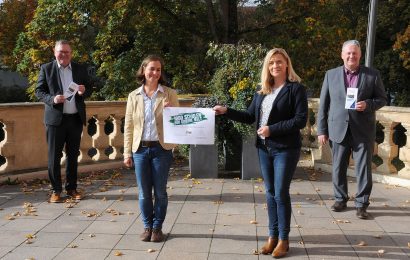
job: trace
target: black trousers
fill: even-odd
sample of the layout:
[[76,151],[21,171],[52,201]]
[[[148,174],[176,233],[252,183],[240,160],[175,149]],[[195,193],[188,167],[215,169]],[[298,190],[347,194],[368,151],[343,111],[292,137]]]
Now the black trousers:
[[70,115],[64,115],[61,124],[57,126],[51,125],[46,125],[46,135],[48,146],[48,173],[53,192],[59,193],[62,192],[61,168],[60,162],[63,154],[62,151],[65,144],[66,160],[66,177],[65,190],[73,190],[77,188],[77,172],[79,151],[83,126],[79,114]]

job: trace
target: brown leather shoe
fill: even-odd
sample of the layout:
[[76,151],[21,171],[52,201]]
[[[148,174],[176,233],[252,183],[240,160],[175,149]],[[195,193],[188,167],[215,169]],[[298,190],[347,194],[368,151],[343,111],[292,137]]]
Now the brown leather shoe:
[[61,199],[61,194],[59,193],[52,193],[49,200],[50,203],[62,203],[63,201],[62,197]]
[[78,190],[68,190],[67,193],[68,196],[75,200],[80,200],[84,197],[78,192],[76,191]]
[[277,246],[278,242],[278,238],[276,237],[269,237],[266,243],[265,243],[261,249],[261,253],[267,255],[267,254],[271,254],[276,246]]
[[165,237],[161,229],[153,229],[152,234],[151,241],[154,242],[160,242],[164,241]]
[[145,228],[143,233],[140,235],[141,241],[142,241],[146,242],[151,241],[152,231],[152,229],[150,228]]
[[289,241],[287,240],[279,240],[277,245],[273,251],[272,256],[276,258],[279,258],[285,256],[289,250]]

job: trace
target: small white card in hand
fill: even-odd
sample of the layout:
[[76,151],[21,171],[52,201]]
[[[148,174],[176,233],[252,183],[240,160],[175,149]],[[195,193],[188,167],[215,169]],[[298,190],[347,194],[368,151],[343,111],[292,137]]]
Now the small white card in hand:
[[357,100],[358,90],[357,88],[347,88],[346,96],[345,109],[356,109]]
[[71,101],[73,96],[76,94],[79,88],[79,85],[75,84],[77,83],[71,82],[68,87],[64,93],[64,98],[65,96],[66,100]]

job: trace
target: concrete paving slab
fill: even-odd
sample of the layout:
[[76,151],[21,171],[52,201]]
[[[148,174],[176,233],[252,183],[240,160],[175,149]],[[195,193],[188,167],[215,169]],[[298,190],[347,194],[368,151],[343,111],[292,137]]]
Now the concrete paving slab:
[[[104,259],[111,260],[120,260],[118,259],[125,260],[137,260],[135,259],[151,260],[158,259],[159,250],[157,250],[153,252],[143,251],[123,250],[114,250],[110,252],[109,256]],[[172,258],[168,258],[166,259],[170,259]],[[177,260],[181,260],[181,257],[180,259]]]
[[130,221],[125,222],[123,221],[115,221],[113,218],[112,221],[103,221],[97,220],[91,223],[84,231],[84,233],[90,233],[109,234],[125,234],[128,229],[132,224],[134,222]]
[[8,247],[0,246],[0,258],[2,257],[14,249],[14,247]]
[[79,248],[86,248],[93,249],[91,248],[102,249],[109,249],[109,250],[113,249],[116,244],[118,243],[122,236],[121,235],[111,234],[103,234],[97,233],[99,234],[89,233],[83,233],[78,236],[71,244],[71,245],[75,245]]
[[140,240],[139,234],[134,234],[128,235],[130,234],[126,234],[122,236],[120,241],[115,245],[114,249],[117,250],[121,251],[126,250],[132,250],[146,252],[150,249],[153,249],[157,251],[161,250],[163,246],[164,242],[160,243],[146,242]]
[[34,233],[42,229],[47,225],[52,222],[54,221],[52,220],[31,219],[15,218],[17,219],[12,220],[8,223],[0,227],[1,232],[4,230],[22,231],[29,232],[34,232]]
[[64,248],[71,244],[76,238],[78,236],[77,232],[66,233],[58,232],[42,232],[42,231],[35,234],[35,238],[29,240],[32,242],[30,244],[24,243],[20,246],[23,247],[30,247],[51,248]]
[[167,250],[168,251],[161,252],[158,256],[157,260],[180,260],[184,259],[185,260],[207,260],[208,258],[208,253],[201,253],[183,252],[171,251],[171,252]]
[[50,222],[47,226],[42,229],[42,231],[49,232],[61,232],[65,233],[70,232],[75,232],[80,233],[84,231],[92,222],[93,221],[79,221],[76,219],[71,219],[70,216],[61,216],[61,217],[52,222]]
[[27,239],[26,236],[31,233],[23,231],[7,230],[1,230],[0,233],[0,246],[3,247],[11,247],[13,248],[18,246],[24,242]]
[[6,260],[27,259],[40,259],[49,260],[54,259],[54,257],[63,249],[59,248],[53,248],[33,247],[19,247],[2,257],[2,260]]
[[57,255],[54,259],[57,260],[72,260],[74,256],[75,260],[81,260],[100,259],[104,259],[110,254],[110,250],[100,249],[93,249],[73,248],[65,248],[64,250]]
[[[10,259],[22,259],[29,258],[28,252],[36,253],[35,259],[71,259],[107,259],[174,259],[178,260],[193,259],[272,259],[272,255],[254,255],[255,250],[259,249],[268,238],[268,220],[263,182],[256,180],[245,181],[232,179],[186,179],[187,169],[175,167],[168,183],[169,206],[163,230],[167,237],[163,243],[141,242],[139,236],[143,229],[138,206],[138,189],[133,171],[123,169],[118,179],[82,180],[80,186],[87,194],[86,199],[72,203],[69,208],[67,203],[58,204],[48,203],[48,187],[15,186],[0,186],[0,258],[5,255]],[[355,217],[354,201],[348,201],[348,209],[342,213],[329,210],[334,201],[330,174],[317,174],[314,180],[308,180],[312,176],[312,170],[299,168],[296,176],[291,185],[292,215],[291,230],[289,237],[291,247],[286,259],[371,259],[375,257],[382,259],[405,259],[410,257],[409,239],[410,235],[410,191],[406,188],[374,183],[371,204],[368,210],[371,216],[368,220],[360,220]],[[24,213],[23,202],[31,202],[37,210],[36,214],[28,216],[15,216],[15,220],[8,220],[9,215],[17,212]],[[349,193],[354,195],[356,183],[352,180],[349,184]],[[35,236],[31,244],[24,243],[28,234]],[[368,246],[357,246],[362,240],[367,242]],[[385,250],[384,254],[375,254],[377,250]],[[256,220],[256,224],[251,224],[250,220]]]

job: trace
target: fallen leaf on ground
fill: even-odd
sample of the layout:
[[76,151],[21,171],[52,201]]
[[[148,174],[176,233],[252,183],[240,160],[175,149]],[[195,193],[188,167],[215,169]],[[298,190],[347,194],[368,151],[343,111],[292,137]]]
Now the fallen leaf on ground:
[[119,251],[115,251],[114,255],[117,256],[122,256],[123,254],[123,253]]
[[386,251],[383,249],[381,249],[377,251],[377,253],[379,257],[383,256],[383,255]]
[[367,246],[367,243],[365,241],[361,241],[356,245],[361,246]]
[[25,237],[28,239],[34,239],[36,236],[32,234],[27,234]]
[[259,223],[255,220],[251,220],[250,223],[251,224],[257,224]]
[[147,251],[148,253],[152,253],[156,251],[155,249],[148,249]]
[[372,236],[377,239],[381,239],[381,235],[377,234],[377,235]]

